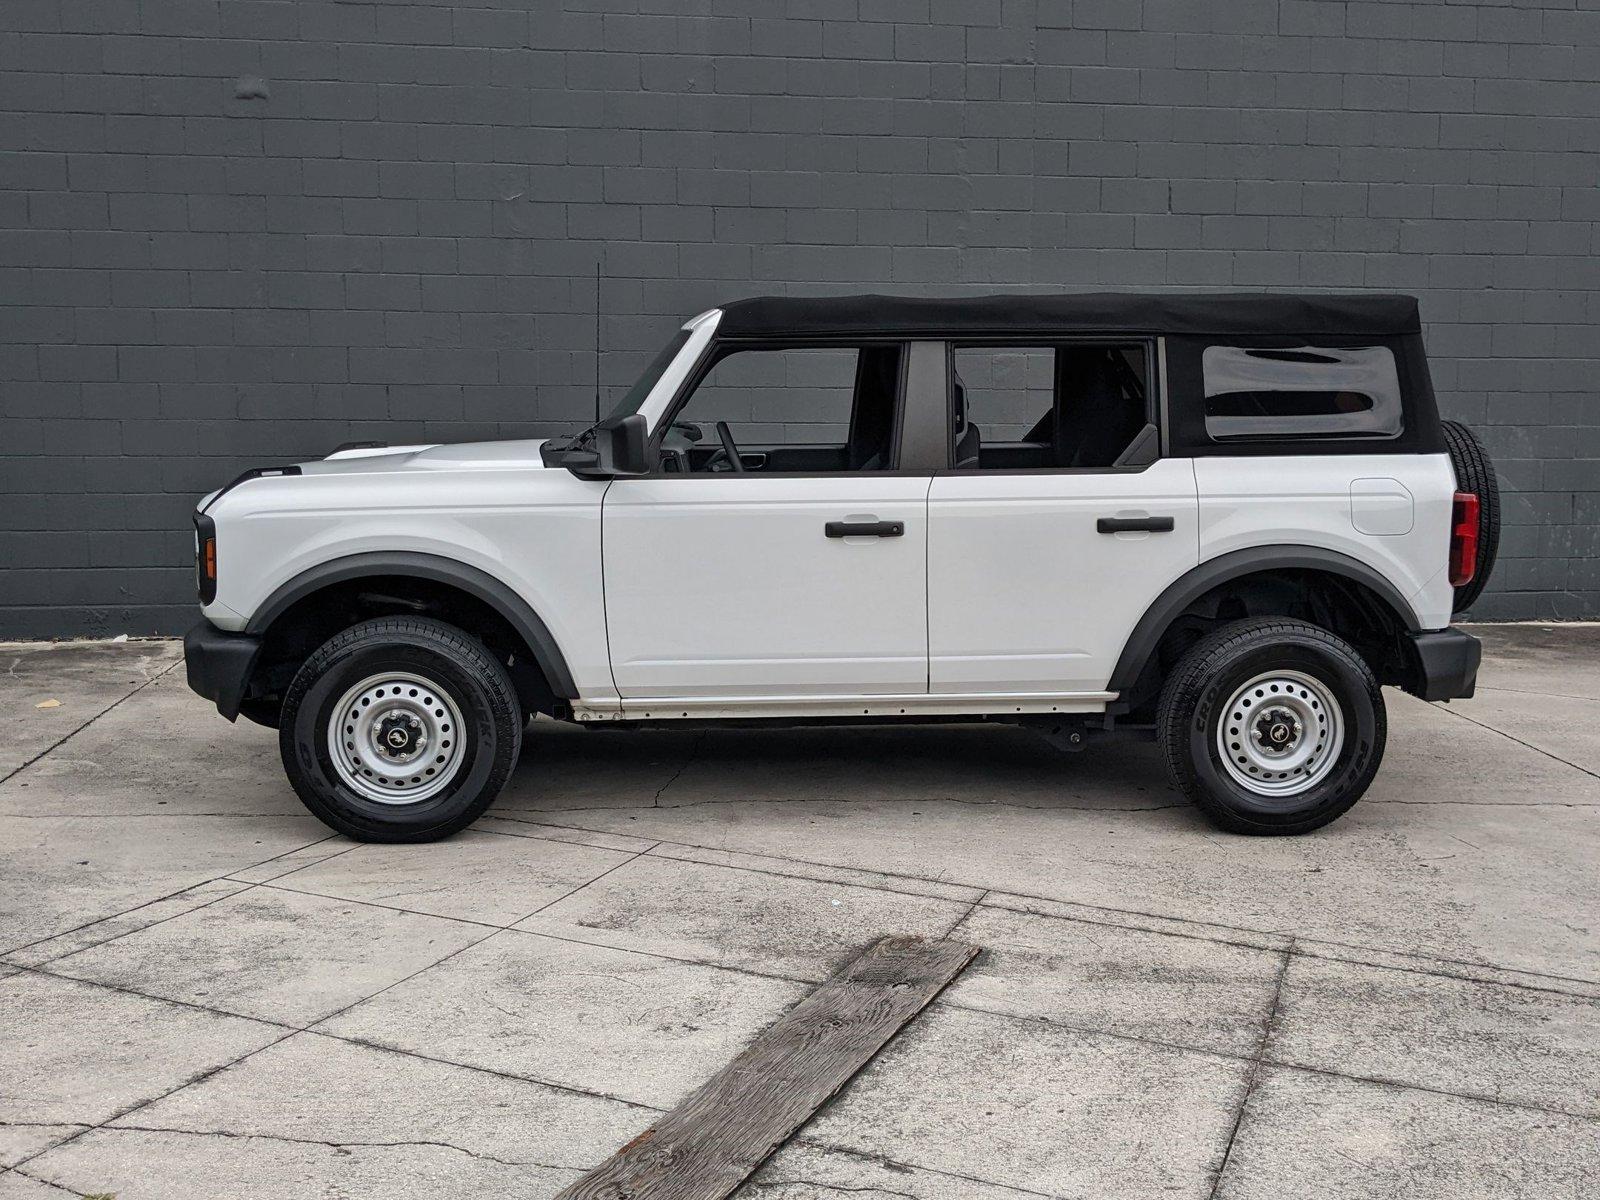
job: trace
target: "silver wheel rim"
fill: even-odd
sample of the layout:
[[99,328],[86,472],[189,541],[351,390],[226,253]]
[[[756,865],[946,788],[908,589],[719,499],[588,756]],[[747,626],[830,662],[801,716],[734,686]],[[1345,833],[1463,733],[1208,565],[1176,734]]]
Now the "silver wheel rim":
[[1280,798],[1298,795],[1316,786],[1333,770],[1342,748],[1344,736],[1342,710],[1328,685],[1299,671],[1276,670],[1258,675],[1239,687],[1221,709],[1215,738],[1220,759],[1228,776],[1245,790],[1263,797]]
[[461,736],[464,732],[457,704],[437,683],[409,673],[387,672],[367,677],[348,689],[334,708],[327,729],[329,755],[339,780],[364,798],[386,805],[409,805],[431,798],[452,781],[464,759]]

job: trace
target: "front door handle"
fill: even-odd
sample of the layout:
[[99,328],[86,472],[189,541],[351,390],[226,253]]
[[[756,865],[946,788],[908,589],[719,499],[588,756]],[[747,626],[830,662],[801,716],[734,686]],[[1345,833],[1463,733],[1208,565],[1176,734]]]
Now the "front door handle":
[[867,537],[899,537],[904,535],[904,523],[897,521],[830,521],[825,524],[825,533],[828,538]]
[[1102,517],[1097,520],[1097,532],[1104,534],[1112,534],[1130,532],[1171,532],[1174,528],[1174,518],[1166,516],[1154,517]]

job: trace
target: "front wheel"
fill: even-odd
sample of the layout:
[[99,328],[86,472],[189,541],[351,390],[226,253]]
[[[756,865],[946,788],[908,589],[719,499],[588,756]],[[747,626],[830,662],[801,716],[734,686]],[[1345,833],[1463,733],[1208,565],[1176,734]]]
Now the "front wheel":
[[1379,686],[1367,664],[1349,644],[1321,627],[1284,617],[1243,620],[1223,627],[1194,646],[1163,686],[1156,724],[1172,780],[1216,826],[1234,832],[1261,835],[1304,833],[1329,823],[1350,808],[1367,789],[1378,769],[1386,739],[1386,715]]
[[290,783],[310,811],[330,827],[359,841],[418,842],[441,839],[468,825],[486,810],[508,778],[520,751],[523,713],[507,669],[478,641],[453,626],[432,619],[387,617],[368,621],[336,634],[304,662],[285,695],[280,724],[280,751]]

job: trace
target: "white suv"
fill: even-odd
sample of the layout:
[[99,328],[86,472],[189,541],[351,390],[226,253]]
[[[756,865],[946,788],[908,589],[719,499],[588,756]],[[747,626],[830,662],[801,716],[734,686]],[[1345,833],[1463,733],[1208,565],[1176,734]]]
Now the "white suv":
[[1480,645],[1449,622],[1483,587],[1498,531],[1493,474],[1475,438],[1437,416],[1414,299],[1395,296],[1016,295],[966,299],[764,298],[729,304],[685,323],[607,419],[569,440],[343,448],[321,461],[253,471],[203,500],[195,517],[203,621],[185,639],[190,684],[222,711],[278,727],[287,776],[313,814],[358,839],[414,842],[447,836],[481,815],[509,776],[531,715],[613,726],[714,721],[995,720],[1033,725],[1068,748],[1115,728],[1155,733],[1175,781],[1217,825],[1239,832],[1280,835],[1318,828],[1352,806],[1375,776],[1386,740],[1382,683],[1434,700],[1472,695]]

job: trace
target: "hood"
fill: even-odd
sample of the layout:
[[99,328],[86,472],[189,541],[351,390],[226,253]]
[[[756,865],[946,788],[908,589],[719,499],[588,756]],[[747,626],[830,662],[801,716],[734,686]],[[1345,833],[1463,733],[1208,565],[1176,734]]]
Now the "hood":
[[253,479],[292,476],[379,474],[415,471],[512,470],[545,469],[540,450],[548,439],[523,439],[459,444],[423,444],[393,447],[368,445],[335,451],[324,459],[278,467],[256,468],[244,473],[225,486],[202,497],[196,511],[204,513],[225,494]]
[[547,439],[523,439],[473,443],[363,447],[337,451],[322,460],[300,464],[301,475],[340,474],[418,470],[494,470],[544,468],[540,450]]

